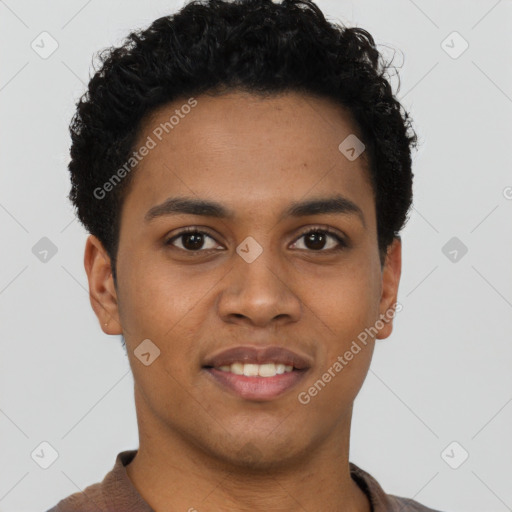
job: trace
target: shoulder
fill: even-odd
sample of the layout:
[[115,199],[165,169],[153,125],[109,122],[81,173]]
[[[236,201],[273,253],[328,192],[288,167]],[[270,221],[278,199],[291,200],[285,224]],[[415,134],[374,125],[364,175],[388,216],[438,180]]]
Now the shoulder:
[[151,510],[133,486],[127,475],[126,469],[126,465],[132,461],[138,450],[128,450],[118,453],[114,466],[105,476],[103,481],[91,484],[82,491],[73,494],[63,499],[52,508],[45,512],[106,512],[112,510],[122,510],[126,512],[135,510],[147,512]]
[[427,507],[418,502],[408,498],[400,497],[388,494],[387,497],[389,501],[393,508],[390,510],[394,510],[406,512],[443,512],[438,510]]
[[351,476],[356,482],[367,496],[372,506],[373,512],[442,512],[425,506],[418,502],[411,499],[388,494],[385,492],[377,480],[370,474],[353,463],[350,463],[350,470]]

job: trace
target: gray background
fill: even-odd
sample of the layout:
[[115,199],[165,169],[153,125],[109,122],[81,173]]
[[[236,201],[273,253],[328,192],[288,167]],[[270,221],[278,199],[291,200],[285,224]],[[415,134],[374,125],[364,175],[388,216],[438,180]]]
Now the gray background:
[[[512,174],[511,170],[512,76],[512,2],[504,0],[455,1],[369,0],[355,2],[318,0],[318,4],[330,19],[369,29],[378,44],[400,49],[394,58],[402,76],[399,97],[412,116],[422,145],[414,155],[415,189],[414,209],[403,233],[403,272],[399,296],[403,309],[397,316],[392,337],[378,342],[371,370],[355,405],[350,459],[373,475],[389,493],[406,496],[443,511],[496,512],[512,510],[512,314]],[[174,12],[184,2],[160,1],[151,2],[82,0],[50,2],[0,0],[0,64],[1,152],[0,220],[2,243],[0,274],[0,512],[44,511],[62,498],[100,480],[113,465],[117,452],[138,447],[131,372],[119,337],[104,336],[90,307],[83,261],[85,231],[76,220],[66,197],[69,187],[67,170],[69,139],[67,128],[76,101],[88,79],[92,55],[103,47],[120,42],[130,29],[148,25],[154,18]],[[42,469],[30,455],[46,440],[59,454],[49,469]],[[31,250],[45,236],[58,250],[43,263]],[[31,48],[31,43],[48,52],[52,43],[42,32],[46,30],[59,45],[53,54],[44,59]],[[456,31],[469,43],[468,49],[459,56],[464,41],[452,32]],[[466,450],[470,457],[455,470],[462,460]]]

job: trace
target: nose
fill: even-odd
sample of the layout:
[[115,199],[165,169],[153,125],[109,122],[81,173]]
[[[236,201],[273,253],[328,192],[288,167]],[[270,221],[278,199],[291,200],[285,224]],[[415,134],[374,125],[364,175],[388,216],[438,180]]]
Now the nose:
[[223,281],[223,287],[219,294],[217,301],[218,314],[227,323],[244,322],[261,328],[273,323],[291,323],[299,321],[302,311],[302,305],[300,299],[294,291],[294,283],[290,281],[290,272],[283,268],[281,263],[272,255],[270,250],[264,250],[257,259],[249,263],[237,254],[234,255],[234,266]]

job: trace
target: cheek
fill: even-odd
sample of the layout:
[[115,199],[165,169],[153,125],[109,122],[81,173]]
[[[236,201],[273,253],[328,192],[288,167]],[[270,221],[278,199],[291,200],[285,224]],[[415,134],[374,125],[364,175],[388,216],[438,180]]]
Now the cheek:
[[[205,308],[211,308],[211,298],[218,276],[206,275],[199,277],[191,275],[190,269],[182,271],[178,268],[170,269],[170,265],[152,262],[146,265],[142,258],[133,258],[127,261],[119,274],[120,280],[123,284],[120,296],[120,316],[131,358],[133,362],[132,367],[142,386],[152,386],[157,382],[165,382],[165,387],[171,388],[181,382],[188,382],[198,369],[198,343],[200,328],[205,320]],[[136,358],[134,352],[141,342],[147,338],[158,347],[159,355],[148,371]]]
[[[342,289],[336,287],[337,292],[328,297],[324,296],[322,300],[324,304],[322,322],[317,322],[318,326],[316,333],[318,344],[322,349],[317,352],[317,364],[306,384],[300,391],[304,392],[302,403],[309,401],[308,406],[312,407],[311,412],[322,417],[334,416],[339,419],[347,411],[362,387],[371,362],[374,346],[374,339],[367,329],[373,324],[378,304],[369,294],[370,287],[363,286],[360,280],[355,277],[353,281],[345,281],[346,288]],[[348,283],[352,283],[353,287],[349,289]]]
[[375,281],[375,273],[368,267],[355,265],[339,273],[336,279],[325,280],[322,287],[309,287],[308,302],[314,306],[311,312],[312,321],[316,326],[314,331],[317,338],[317,345],[323,349],[318,351],[317,368],[308,383],[317,383],[311,392],[323,395],[318,401],[318,407],[329,407],[329,403],[336,403],[341,406],[346,405],[355,398],[366,376],[372,357],[374,345],[373,332],[369,329],[375,322],[378,317],[379,305],[379,288]]
[[316,276],[303,282],[304,300],[308,307],[304,310],[312,315],[312,321],[318,323],[319,332],[332,340],[328,345],[336,345],[335,340],[342,341],[359,334],[364,328],[373,323],[378,315],[380,298],[378,276],[370,266],[356,264],[341,268],[337,273],[331,269],[330,273],[320,277]]
[[120,310],[122,325],[130,333],[134,333],[151,338],[151,335],[165,344],[168,337],[175,337],[174,332],[176,326],[194,310],[212,287],[208,279],[194,279],[186,269],[174,268],[162,258],[154,258],[150,261],[145,261],[143,257],[132,256],[131,258],[126,258],[119,270],[119,276],[122,287],[120,295]]

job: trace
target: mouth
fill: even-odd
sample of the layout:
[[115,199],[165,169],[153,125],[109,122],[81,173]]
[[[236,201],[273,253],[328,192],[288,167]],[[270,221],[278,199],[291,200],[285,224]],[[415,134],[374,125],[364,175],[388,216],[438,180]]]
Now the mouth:
[[223,365],[215,369],[225,372],[228,372],[237,375],[243,375],[247,377],[260,377],[267,378],[288,373],[294,370],[299,370],[291,365],[289,365],[282,363],[275,363],[271,362],[260,364],[237,362],[227,365]]
[[312,364],[310,358],[284,348],[275,346],[265,347],[240,346],[226,350],[207,359],[202,368],[213,380],[222,389],[243,399],[255,401],[266,401],[275,399],[293,388],[302,380]]

